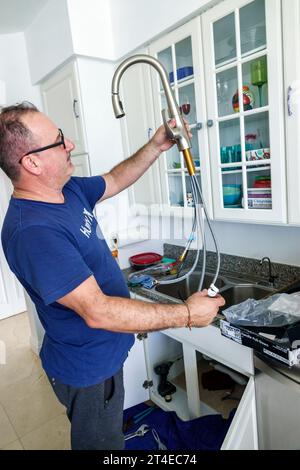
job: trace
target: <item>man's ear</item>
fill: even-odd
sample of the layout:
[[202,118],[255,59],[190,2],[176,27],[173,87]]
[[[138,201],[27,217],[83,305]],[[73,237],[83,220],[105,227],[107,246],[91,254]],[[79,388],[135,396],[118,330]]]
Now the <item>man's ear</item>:
[[38,159],[33,155],[26,155],[28,156],[24,156],[21,162],[22,166],[28,171],[33,174],[38,175],[41,173],[41,170]]

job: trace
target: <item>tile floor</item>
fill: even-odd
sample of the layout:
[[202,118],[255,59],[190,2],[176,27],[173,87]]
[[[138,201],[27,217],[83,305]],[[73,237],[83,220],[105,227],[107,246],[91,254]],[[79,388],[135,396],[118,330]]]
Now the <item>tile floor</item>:
[[0,450],[66,450],[70,449],[70,442],[69,435],[70,429],[69,422],[65,414],[65,410],[56,398],[41,366],[39,358],[32,352],[29,342],[30,334],[29,320],[26,312],[0,321],[0,340],[5,343],[6,355],[6,364],[0,364]]

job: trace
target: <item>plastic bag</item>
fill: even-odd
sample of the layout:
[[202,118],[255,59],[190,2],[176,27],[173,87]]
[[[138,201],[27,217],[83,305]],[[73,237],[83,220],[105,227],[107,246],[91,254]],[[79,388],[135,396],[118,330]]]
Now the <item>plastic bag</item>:
[[239,304],[229,307],[222,312],[228,321],[233,324],[243,326],[265,326],[280,327],[292,324],[296,322],[300,321],[300,293],[296,293],[292,294],[276,294],[266,299],[259,300],[249,299]]

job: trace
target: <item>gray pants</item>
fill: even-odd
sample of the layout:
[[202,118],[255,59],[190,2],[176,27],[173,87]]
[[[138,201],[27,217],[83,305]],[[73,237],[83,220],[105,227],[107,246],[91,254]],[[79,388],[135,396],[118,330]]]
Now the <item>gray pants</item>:
[[78,388],[63,384],[53,377],[48,377],[54,391],[58,399],[66,408],[68,417],[71,423],[71,444],[72,450],[122,450],[124,447],[124,437],[122,431],[124,397],[123,368],[118,373],[104,382],[90,387]]

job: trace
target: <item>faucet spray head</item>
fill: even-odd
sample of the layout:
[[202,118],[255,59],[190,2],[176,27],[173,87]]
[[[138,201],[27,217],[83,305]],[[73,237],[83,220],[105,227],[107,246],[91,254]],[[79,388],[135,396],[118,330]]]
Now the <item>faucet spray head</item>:
[[116,118],[121,118],[125,116],[125,114],[122,103],[119,97],[119,93],[112,93],[112,102],[114,113]]

